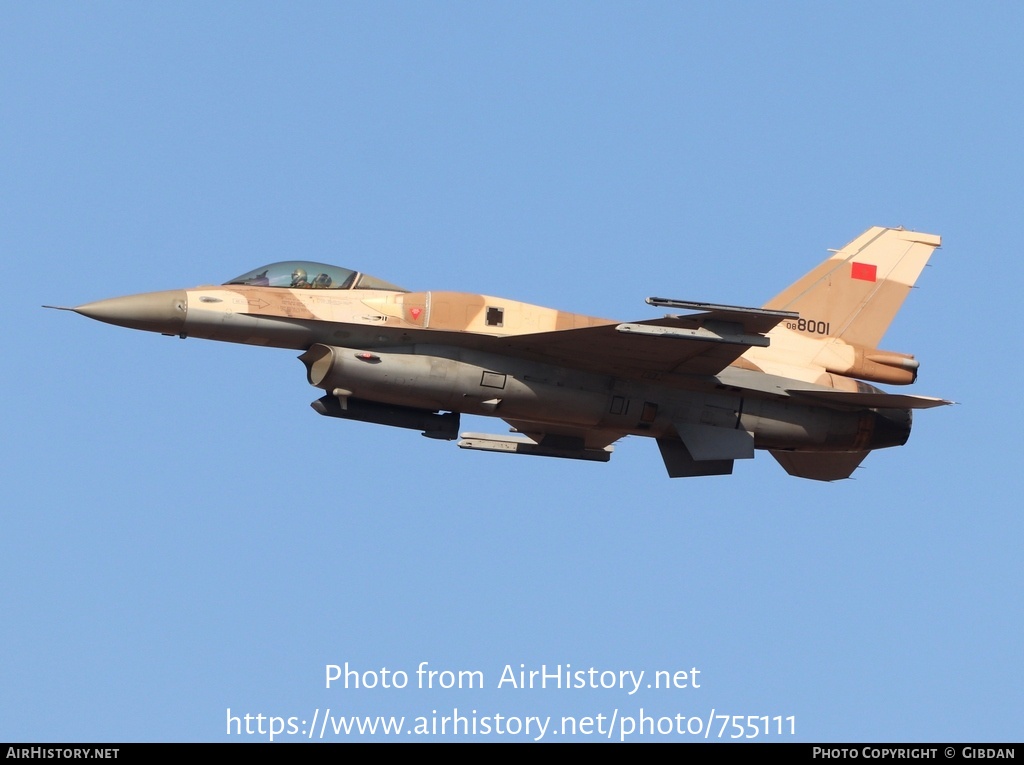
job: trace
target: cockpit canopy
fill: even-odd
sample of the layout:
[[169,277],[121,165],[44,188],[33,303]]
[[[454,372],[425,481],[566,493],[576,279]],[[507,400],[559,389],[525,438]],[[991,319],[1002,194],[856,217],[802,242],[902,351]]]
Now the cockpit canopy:
[[331,265],[307,261],[283,261],[255,269],[225,283],[227,285],[245,285],[300,289],[328,289],[339,290],[360,289],[383,290],[399,292],[409,291],[367,274]]

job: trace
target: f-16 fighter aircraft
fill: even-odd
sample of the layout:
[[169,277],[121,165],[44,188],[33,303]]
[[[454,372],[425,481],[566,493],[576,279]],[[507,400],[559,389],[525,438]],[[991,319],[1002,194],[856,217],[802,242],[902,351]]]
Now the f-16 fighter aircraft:
[[[650,297],[646,303],[672,312],[658,318],[621,323],[479,294],[409,291],[361,272],[313,262],[291,261],[262,266],[221,285],[135,295],[92,302],[69,310],[107,323],[166,334],[299,350],[310,384],[326,392],[311,406],[322,415],[418,430],[430,438],[454,440],[464,449],[601,461],[609,460],[615,442],[627,435],[654,437],[670,477],[731,474],[735,460],[752,458],[756,449],[767,449],[790,475],[824,481],[848,478],[871,450],[905,444],[910,434],[912,411],[951,403],[945,399],[884,392],[870,383],[905,385],[915,382],[919,364],[913,355],[878,349],[883,335],[941,238],[896,228],[870,228],[759,309]],[[461,413],[500,418],[511,426],[511,434],[458,433]]]

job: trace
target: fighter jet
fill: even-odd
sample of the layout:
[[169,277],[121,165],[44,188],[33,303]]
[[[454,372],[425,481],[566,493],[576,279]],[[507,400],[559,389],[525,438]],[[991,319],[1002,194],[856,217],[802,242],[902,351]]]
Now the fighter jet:
[[[913,355],[879,349],[879,343],[933,251],[941,245],[938,235],[874,226],[759,308],[647,297],[650,306],[671,311],[661,317],[622,323],[480,294],[407,290],[359,271],[307,261],[280,262],[254,269],[224,284],[112,298],[67,309],[102,322],[165,334],[298,350],[310,384],[326,393],[311,405],[321,415],[418,430],[431,439],[456,440],[463,449],[608,462],[616,442],[628,435],[655,438],[671,478],[731,474],[735,460],[752,459],[756,449],[767,449],[792,476],[825,481],[848,478],[872,450],[903,445],[910,435],[912,411],[952,403],[940,398],[885,392],[870,383],[905,385],[915,382],[920,364]],[[509,434],[459,433],[462,413],[503,419],[511,428]]]

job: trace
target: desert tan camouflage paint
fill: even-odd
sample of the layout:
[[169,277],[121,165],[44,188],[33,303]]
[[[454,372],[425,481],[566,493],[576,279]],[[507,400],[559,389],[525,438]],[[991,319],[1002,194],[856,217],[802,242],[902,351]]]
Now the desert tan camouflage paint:
[[464,434],[458,444],[467,449],[606,461],[615,441],[629,434],[656,438],[670,476],[730,474],[734,460],[752,458],[755,448],[768,449],[790,474],[824,481],[848,477],[872,449],[903,444],[910,433],[911,411],[950,403],[942,399],[884,392],[870,383],[905,385],[915,382],[919,365],[911,354],[880,349],[879,343],[940,240],[936,235],[874,226],[758,309],[649,298],[651,305],[685,311],[629,323],[571,313],[487,295],[440,291],[410,292],[366,274],[323,264],[294,261],[260,268],[228,284],[115,298],[70,309],[100,321],[167,334],[301,350],[309,382],[327,393],[312,406],[323,415],[416,429],[433,438],[455,440],[461,413],[503,418],[515,435]]

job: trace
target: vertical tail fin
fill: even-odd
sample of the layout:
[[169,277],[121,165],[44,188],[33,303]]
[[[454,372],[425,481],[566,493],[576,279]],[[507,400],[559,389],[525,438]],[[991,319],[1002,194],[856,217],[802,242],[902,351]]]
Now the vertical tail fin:
[[873,227],[839,250],[830,258],[764,305],[765,309],[799,311],[802,320],[813,322],[819,334],[841,339],[847,343],[867,349],[876,348],[932,253],[942,243],[939,236],[893,228]]

